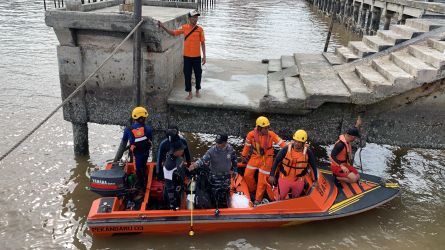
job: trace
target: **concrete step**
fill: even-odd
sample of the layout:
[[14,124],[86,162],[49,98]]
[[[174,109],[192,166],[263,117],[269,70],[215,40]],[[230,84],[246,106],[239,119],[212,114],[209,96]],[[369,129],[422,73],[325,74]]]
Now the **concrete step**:
[[409,52],[415,57],[435,67],[440,69],[441,67],[445,65],[445,54],[440,52],[437,50],[430,47],[426,45],[412,45],[410,46],[409,47]]
[[344,63],[344,61],[338,56],[334,53],[330,52],[323,52],[322,54],[331,65],[339,65]]
[[405,25],[419,30],[427,32],[440,27],[445,26],[445,20],[443,19],[425,19],[414,18],[410,19],[406,19]]
[[415,85],[415,81],[414,77],[399,67],[390,60],[389,56],[386,56],[378,58],[372,60],[372,67],[378,72],[382,75],[390,82],[393,84],[394,92],[400,93],[407,90],[413,88],[410,86]]
[[392,83],[388,81],[385,77],[375,70],[370,66],[365,65],[355,66],[355,71],[360,79],[367,85],[367,87],[379,97],[384,96],[391,92],[393,87]]
[[396,31],[388,30],[378,30],[377,32],[377,36],[393,44],[398,44],[407,40],[411,39],[411,36],[401,34],[394,32]]
[[392,25],[391,27],[390,25],[390,30],[393,30],[394,32],[399,34],[403,36],[413,38],[425,32],[422,31],[405,25]]
[[355,60],[360,58],[355,54],[354,54],[352,50],[346,47],[342,47],[337,47],[336,50],[336,55],[340,57],[343,61],[347,63]]
[[420,83],[429,82],[435,80],[437,75],[438,70],[428,65],[419,59],[414,57],[405,51],[397,51],[390,54],[391,60],[397,65],[405,71],[409,73],[415,77],[417,82]]
[[288,102],[288,104],[295,108],[295,107],[304,108],[305,108],[306,94],[304,88],[301,83],[299,78],[295,77],[286,77],[284,80],[284,84],[285,92]]
[[342,103],[351,103],[350,94],[347,88],[339,78],[336,72],[330,64],[326,60],[322,54],[313,54],[295,53],[295,57],[300,73],[300,79],[306,93],[306,107],[314,109],[327,102]]
[[285,77],[299,76],[299,70],[296,64],[287,68],[283,69],[279,71],[273,72],[268,74],[268,81],[275,81],[284,80]]
[[348,46],[352,51],[354,54],[361,58],[371,55],[377,52],[377,51],[369,47],[362,41],[350,41],[348,44]]
[[338,72],[338,75],[351,94],[351,99],[352,103],[357,104],[370,104],[374,102],[375,102],[375,100],[374,96],[370,90],[362,81],[357,75],[354,71],[344,71]]
[[427,41],[428,45],[433,48],[437,50],[442,53],[445,53],[445,41],[442,41],[434,39],[429,38]]
[[294,65],[295,65],[295,61],[293,56],[291,55],[285,55],[281,56],[281,66],[283,69],[288,68]]
[[395,45],[395,44],[385,40],[377,36],[364,36],[363,38],[363,42],[369,47],[377,51],[381,51],[386,49]]
[[281,64],[281,60],[279,59],[270,59],[268,65],[268,71],[269,73],[274,72],[280,71],[282,69]]
[[275,99],[276,103],[277,102],[285,103],[287,100],[283,81],[268,81],[268,92],[267,94]]

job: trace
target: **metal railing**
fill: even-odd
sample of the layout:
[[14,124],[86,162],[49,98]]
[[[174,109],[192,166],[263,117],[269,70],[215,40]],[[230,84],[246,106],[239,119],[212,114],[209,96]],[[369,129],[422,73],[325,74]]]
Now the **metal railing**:
[[[44,10],[47,10],[47,6],[51,6],[54,5],[54,8],[61,8],[65,7],[64,0],[43,0],[44,6]],[[98,2],[107,1],[105,0],[81,0],[81,2],[82,4]]]

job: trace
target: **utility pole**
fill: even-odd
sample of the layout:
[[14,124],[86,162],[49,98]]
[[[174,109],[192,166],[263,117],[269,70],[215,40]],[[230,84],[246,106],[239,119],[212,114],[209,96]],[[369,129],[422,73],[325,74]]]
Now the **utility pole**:
[[[133,46],[133,83],[136,87],[136,106],[141,106],[141,63],[142,59],[141,50],[141,28],[138,28],[135,32],[133,36],[134,45]],[[141,21],[142,7],[141,0],[134,0],[134,28]]]

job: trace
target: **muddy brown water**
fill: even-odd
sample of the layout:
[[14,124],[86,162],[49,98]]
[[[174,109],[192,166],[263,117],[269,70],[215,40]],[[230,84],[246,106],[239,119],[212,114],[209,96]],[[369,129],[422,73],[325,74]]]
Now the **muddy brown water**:
[[[171,236],[129,235],[110,237],[92,237],[86,226],[86,217],[92,201],[99,197],[87,190],[89,172],[114,156],[122,131],[121,127],[90,124],[90,157],[74,157],[71,124],[63,120],[60,111],[23,145],[0,164],[0,249],[296,249],[442,249],[445,244],[445,191],[445,151],[408,148],[383,145],[368,144],[362,153],[365,172],[397,180],[402,186],[401,196],[378,208],[362,214],[337,220],[316,222],[294,227],[260,230],[248,230],[196,235],[191,239],[187,234]],[[0,3],[0,153],[4,152],[60,103],[60,95],[56,54],[57,40],[52,29],[45,26],[42,0],[7,0]],[[206,32],[208,57],[219,58],[258,60],[299,52],[319,53],[322,49],[327,32],[328,20],[318,15],[302,0],[265,1],[219,0],[213,9],[204,10],[200,21]],[[212,142],[212,135],[187,134],[194,157],[203,153]],[[342,28],[336,28],[331,45],[345,44],[349,38]],[[320,164],[327,161],[327,152],[332,145],[315,145]],[[238,138],[231,138],[231,142],[239,146],[242,141]]]

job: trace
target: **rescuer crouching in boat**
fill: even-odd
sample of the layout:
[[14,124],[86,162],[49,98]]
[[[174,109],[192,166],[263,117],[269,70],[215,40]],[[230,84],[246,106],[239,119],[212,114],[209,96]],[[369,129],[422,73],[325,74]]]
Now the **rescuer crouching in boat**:
[[306,142],[308,138],[306,131],[302,130],[299,130],[294,133],[293,140],[288,145],[280,150],[273,164],[269,179],[268,180],[271,185],[274,185],[276,169],[279,167],[279,175],[278,184],[280,195],[280,200],[286,199],[290,191],[291,193],[291,198],[296,198],[300,196],[304,188],[304,176],[309,173],[309,165],[310,165],[314,174],[315,181],[314,182],[317,186],[318,177],[318,173],[314,154]]
[[349,183],[354,183],[359,181],[360,177],[358,172],[353,165],[353,155],[351,143],[355,141],[357,137],[360,138],[359,130],[357,126],[348,129],[346,133],[339,136],[339,138],[335,144],[330,156],[331,165],[331,169],[333,174],[339,181],[343,181]]
[[209,177],[210,188],[213,204],[216,208],[227,207],[227,203],[228,201],[232,174],[237,175],[237,157],[234,149],[228,142],[228,134],[218,134],[215,140],[216,144],[209,148],[202,158],[191,164],[191,169],[202,167],[206,167],[210,170]]
[[185,162],[183,157],[184,153],[185,146],[179,139],[171,144],[170,151],[166,154],[166,159],[163,166],[164,180],[165,180],[164,187],[164,200],[171,210],[178,210],[180,206],[181,202],[181,196],[183,189],[183,181],[186,171]]

